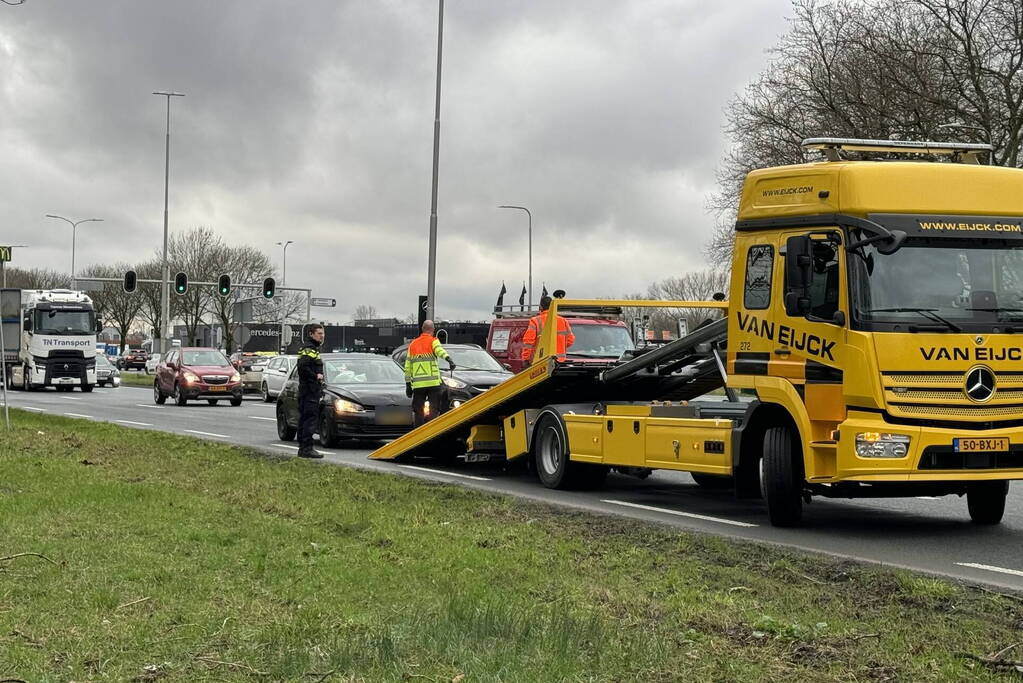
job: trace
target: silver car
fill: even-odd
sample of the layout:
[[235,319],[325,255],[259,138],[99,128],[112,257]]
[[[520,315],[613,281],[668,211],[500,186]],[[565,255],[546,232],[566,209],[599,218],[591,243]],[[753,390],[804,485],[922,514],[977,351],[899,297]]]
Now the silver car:
[[271,358],[268,364],[263,367],[261,386],[260,391],[265,403],[273,402],[279,396],[290,373],[297,361],[297,355],[282,355]]

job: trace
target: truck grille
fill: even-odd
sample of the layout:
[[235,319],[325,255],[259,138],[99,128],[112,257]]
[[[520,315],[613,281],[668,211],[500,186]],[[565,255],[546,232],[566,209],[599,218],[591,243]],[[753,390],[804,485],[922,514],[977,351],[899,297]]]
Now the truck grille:
[[955,418],[965,420],[983,420],[995,417],[1017,417],[1023,413],[1023,372],[995,372],[996,388],[991,399],[983,403],[977,403],[970,400],[965,391],[966,373],[926,373],[895,372],[882,374],[885,399],[892,416],[923,418]]

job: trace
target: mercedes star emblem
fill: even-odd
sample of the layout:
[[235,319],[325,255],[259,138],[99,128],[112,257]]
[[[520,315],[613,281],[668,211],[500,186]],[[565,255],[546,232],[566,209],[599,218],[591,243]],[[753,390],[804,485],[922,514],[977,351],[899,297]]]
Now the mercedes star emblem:
[[965,386],[965,392],[972,401],[979,403],[985,402],[991,399],[995,392],[996,381],[993,371],[986,367],[982,366],[978,366],[969,370],[966,375]]

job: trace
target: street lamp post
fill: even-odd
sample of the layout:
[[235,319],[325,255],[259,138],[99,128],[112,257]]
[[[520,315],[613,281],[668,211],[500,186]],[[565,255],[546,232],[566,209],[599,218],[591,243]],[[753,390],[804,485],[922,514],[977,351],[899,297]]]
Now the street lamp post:
[[170,331],[169,290],[170,286],[168,254],[168,214],[169,182],[169,145],[170,101],[171,97],[183,97],[184,94],[171,91],[154,91],[152,94],[166,97],[167,108],[166,121],[165,166],[165,196],[164,209],[162,267],[161,302],[161,352],[165,356],[170,347],[169,339]]
[[[284,339],[285,331],[285,308],[284,295],[282,292],[280,311],[281,318],[280,339],[281,353],[285,353],[288,345],[290,345],[290,338],[286,344]],[[287,241],[277,242],[276,244],[283,247],[282,268],[281,287],[283,288],[286,283],[286,257],[287,247],[294,242],[288,239]]]
[[79,224],[87,222],[102,222],[104,219],[95,218],[91,218],[74,221],[59,215],[47,214],[46,217],[64,221],[72,226],[73,237],[72,248],[71,281],[71,289],[76,290],[76,265],[75,261],[76,245],[76,229]]
[[437,207],[438,189],[440,130],[442,56],[444,0],[439,0],[438,39],[435,108],[431,207],[429,239],[427,302],[427,319],[434,319],[435,303],[437,232]]
[[497,208],[508,209],[516,209],[526,211],[528,218],[528,296],[529,298],[528,305],[532,306],[532,240],[531,217],[531,213],[528,208],[520,206],[506,205],[502,205]]
[[989,165],[995,165],[994,150],[993,142],[989,131],[983,127],[959,122],[948,122],[937,126],[938,129],[961,129],[979,131],[986,140],[987,144],[992,148],[989,154]]

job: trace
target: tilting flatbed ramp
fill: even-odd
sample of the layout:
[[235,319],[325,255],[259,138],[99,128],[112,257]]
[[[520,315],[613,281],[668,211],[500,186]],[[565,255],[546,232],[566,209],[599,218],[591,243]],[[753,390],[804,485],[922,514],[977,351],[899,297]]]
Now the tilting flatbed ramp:
[[718,320],[682,338],[623,363],[614,362],[605,364],[558,362],[553,358],[542,359],[510,379],[380,448],[369,456],[374,459],[391,460],[419,455],[437,457],[464,453],[464,441],[473,425],[501,424],[502,419],[520,410],[561,403],[593,403],[606,401],[688,400],[723,386],[723,372],[706,347],[724,341],[727,325],[726,320]]

